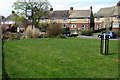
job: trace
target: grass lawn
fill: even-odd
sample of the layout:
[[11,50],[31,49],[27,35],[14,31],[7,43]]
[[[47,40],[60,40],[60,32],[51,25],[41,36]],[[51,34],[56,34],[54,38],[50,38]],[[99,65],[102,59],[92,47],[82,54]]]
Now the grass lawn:
[[4,42],[4,48],[5,70],[9,77],[12,78],[117,78],[118,76],[118,41],[116,41],[110,40],[109,55],[105,56],[106,55],[100,55],[100,40],[98,39],[93,39],[75,38],[69,38],[65,39],[27,39],[12,41],[8,41]]

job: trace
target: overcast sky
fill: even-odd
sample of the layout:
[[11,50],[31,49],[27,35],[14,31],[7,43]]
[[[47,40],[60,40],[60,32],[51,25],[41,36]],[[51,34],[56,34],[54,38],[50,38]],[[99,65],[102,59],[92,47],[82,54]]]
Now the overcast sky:
[[[119,0],[48,0],[51,4],[55,11],[56,10],[68,10],[71,8],[69,7],[74,7],[74,10],[78,10],[89,9],[91,5],[92,7],[93,5],[93,10],[95,14],[100,8],[108,7],[111,6],[111,7],[116,5]],[[12,7],[13,3],[18,0],[2,0],[2,2],[0,4],[0,15],[2,15],[6,17],[10,14],[11,14],[12,10],[14,10]]]

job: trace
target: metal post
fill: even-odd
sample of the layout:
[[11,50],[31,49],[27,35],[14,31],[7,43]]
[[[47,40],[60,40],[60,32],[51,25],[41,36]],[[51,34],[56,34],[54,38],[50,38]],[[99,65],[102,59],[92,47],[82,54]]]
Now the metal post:
[[101,42],[100,49],[101,47],[100,52],[100,53],[104,55],[108,55],[109,43],[109,36],[105,34],[104,33],[102,37],[101,35]]

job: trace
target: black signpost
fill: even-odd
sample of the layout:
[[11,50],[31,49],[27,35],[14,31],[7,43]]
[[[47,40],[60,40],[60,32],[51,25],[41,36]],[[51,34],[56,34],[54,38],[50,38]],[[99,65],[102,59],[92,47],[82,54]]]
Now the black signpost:
[[100,52],[102,55],[108,55],[109,45],[109,35],[103,34],[105,35],[101,36],[101,42],[100,49],[101,47]]

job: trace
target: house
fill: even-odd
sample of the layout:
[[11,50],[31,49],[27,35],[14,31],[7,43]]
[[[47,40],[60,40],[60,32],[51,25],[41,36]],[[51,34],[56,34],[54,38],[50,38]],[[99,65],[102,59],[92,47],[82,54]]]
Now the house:
[[95,30],[96,30],[108,27],[112,29],[110,30],[120,30],[120,6],[117,2],[117,6],[109,7],[101,8],[97,13],[95,16]]
[[94,17],[92,11],[92,7],[89,8],[91,9],[85,10],[73,10],[73,7],[70,7],[70,10],[55,10],[54,12],[52,7],[50,10],[50,14],[42,17],[40,21],[41,22],[52,23],[50,22],[54,23],[58,23],[62,24],[63,29],[64,28],[69,27],[71,31],[72,30],[94,30]]
[[1,26],[2,24],[3,30],[4,30],[10,31],[10,29],[15,23],[16,22],[12,20],[16,17],[20,17],[16,14],[14,13],[16,12],[12,11],[12,14],[11,14],[1,22]]
[[0,24],[1,26],[1,22],[5,19],[5,17],[0,15]]
[[4,31],[10,31],[11,28],[17,24],[19,24],[19,26],[18,25],[16,29],[19,27],[19,30],[25,31],[24,30],[26,25],[27,26],[29,24],[27,20],[25,18],[23,22],[23,20],[14,20],[14,19],[19,17],[13,10],[12,12],[7,18],[3,19],[3,21],[1,23],[2,26]]

